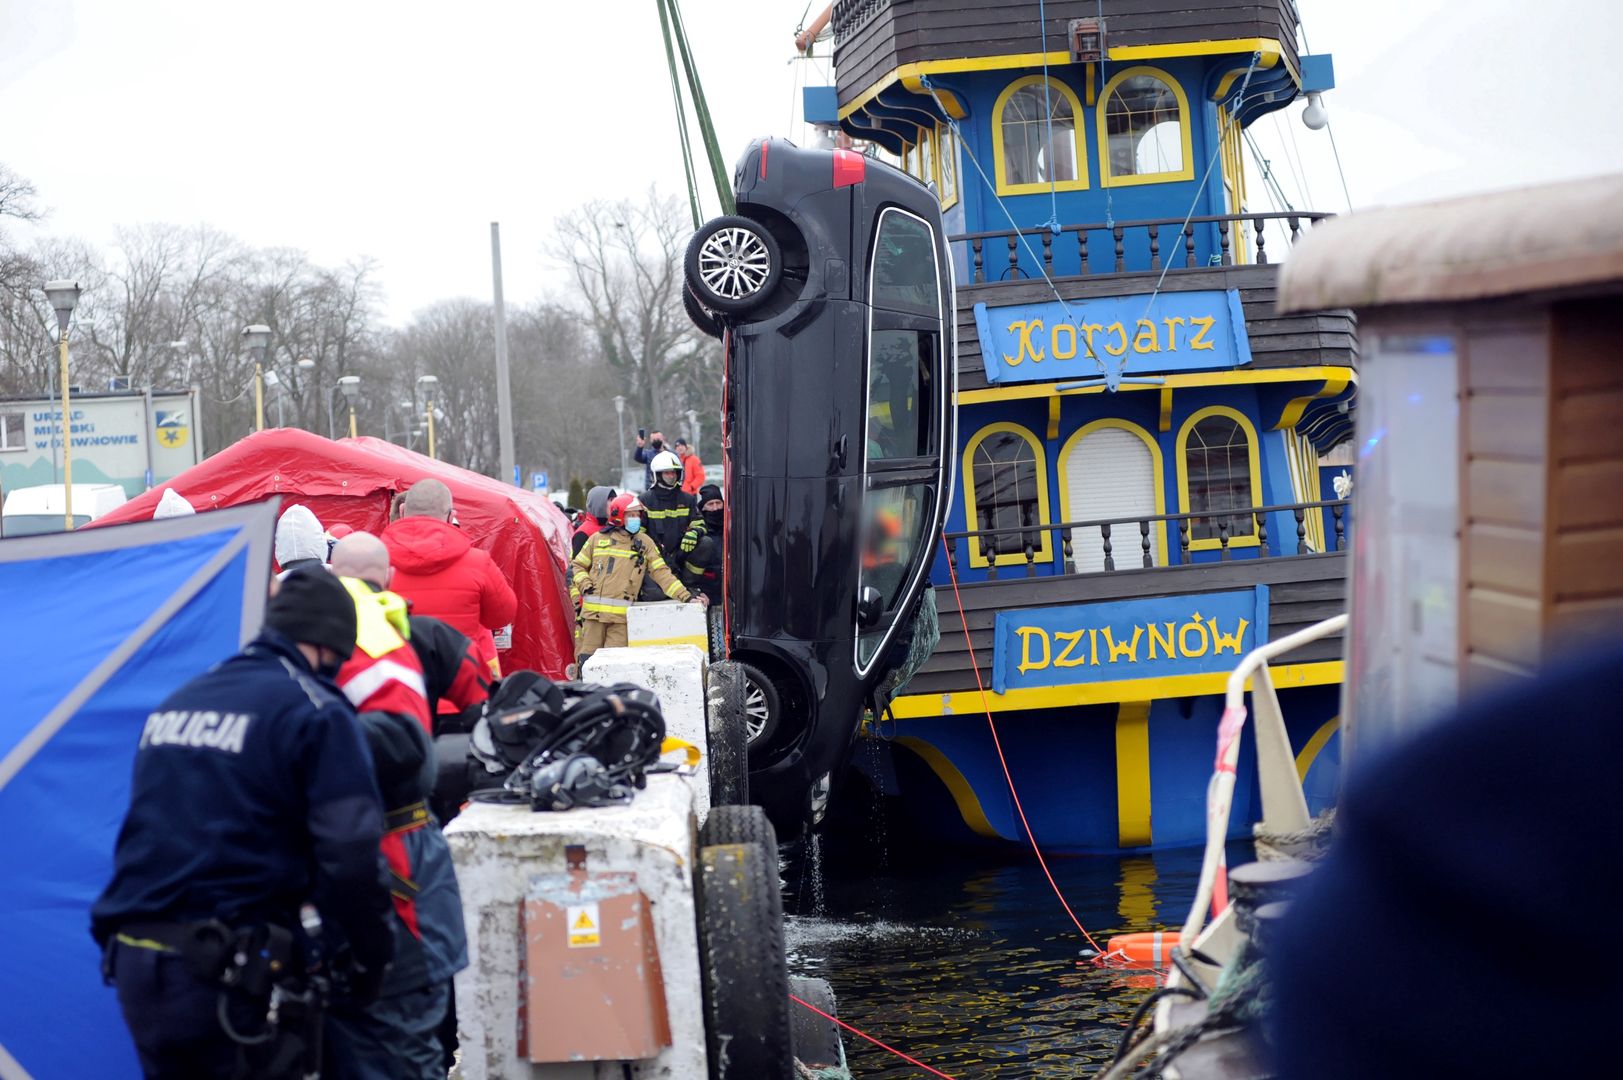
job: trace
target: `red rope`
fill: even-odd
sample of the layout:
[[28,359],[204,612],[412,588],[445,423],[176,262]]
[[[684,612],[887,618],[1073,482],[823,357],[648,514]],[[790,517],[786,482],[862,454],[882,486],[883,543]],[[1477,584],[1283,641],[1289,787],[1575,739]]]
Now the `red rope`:
[[1072,922],[1096,953],[1095,963],[1104,952],[1079,920],[1064,896],[1052,874],[1029,825],[1006,759],[988,701],[972,643],[951,552],[944,535],[941,543],[946,553],[950,579],[980,697],[1003,772],[1021,823],[1037,859],[1053,891]]
[[950,1080],[957,1079],[920,1061],[878,1040],[830,1014],[812,1005],[791,993],[789,999],[875,1045],[921,1069],[932,1075]]

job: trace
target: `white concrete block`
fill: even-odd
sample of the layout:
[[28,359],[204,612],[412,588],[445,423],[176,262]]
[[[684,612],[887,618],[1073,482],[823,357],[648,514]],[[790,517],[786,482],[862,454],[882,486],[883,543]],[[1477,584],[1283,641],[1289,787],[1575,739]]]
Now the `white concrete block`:
[[695,842],[694,790],[691,779],[660,773],[627,806],[537,813],[526,807],[473,803],[446,829],[460,885],[471,965],[457,976],[458,1019],[462,1046],[461,1075],[468,1080],[623,1080],[619,1063],[531,1064],[517,1053],[522,904],[532,877],[537,874],[566,872],[565,846],[584,845],[588,871],[632,871],[651,905],[673,1043],[655,1058],[634,1064],[632,1075],[642,1080],[704,1080],[707,1066],[692,875],[692,854]]
[[695,603],[661,602],[636,604],[628,610],[627,621],[628,644],[634,647],[643,646],[691,645],[708,654],[709,640],[705,608]]
[[[708,662],[704,654],[690,645],[672,645],[598,649],[587,661],[582,672],[582,680],[602,684],[629,683],[649,689],[659,698],[668,736],[686,740],[708,754],[705,690]],[[708,770],[702,760],[694,779],[696,796],[695,812],[701,822],[706,817],[709,807]],[[668,760],[682,760],[674,755]]]

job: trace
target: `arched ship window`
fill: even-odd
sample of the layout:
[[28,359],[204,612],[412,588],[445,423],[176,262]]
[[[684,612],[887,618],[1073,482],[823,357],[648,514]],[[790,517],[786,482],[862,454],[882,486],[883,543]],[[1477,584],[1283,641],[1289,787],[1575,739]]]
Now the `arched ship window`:
[[[1013,529],[1049,522],[1046,468],[1041,444],[1031,432],[1015,424],[995,423],[978,431],[965,448],[964,467],[966,509],[970,531]],[[1034,561],[1045,562],[1051,559],[1050,535],[1047,531],[1035,535],[1012,532],[995,537],[999,565],[1025,562],[1024,547],[1029,538],[1035,548]],[[980,567],[988,566],[991,543],[983,544],[979,538],[970,538],[970,565]]]
[[1219,522],[1226,523],[1230,546],[1257,545],[1255,518],[1249,514],[1222,515],[1222,511],[1244,510],[1257,506],[1261,485],[1255,431],[1242,413],[1225,406],[1211,406],[1192,415],[1183,425],[1178,442],[1182,467],[1180,477],[1182,512],[1215,514],[1190,520],[1191,548],[1220,547]]
[[1156,68],[1136,67],[1123,70],[1110,79],[1101,96],[1102,106],[1098,110],[1099,141],[1102,149],[1101,178],[1106,187],[1193,179],[1189,107],[1183,91],[1177,80]]
[[[1021,194],[1050,190],[1078,190],[1088,188],[1086,151],[1079,122],[1083,107],[1073,90],[1058,80],[1050,77],[1045,88],[1043,75],[1019,78],[1002,92],[993,110],[993,128],[997,189],[999,194]],[[1048,140],[1051,120],[1052,143]]]
[[939,128],[939,164],[940,184],[939,193],[941,209],[945,210],[958,203],[958,143],[956,135],[951,125],[945,124]]

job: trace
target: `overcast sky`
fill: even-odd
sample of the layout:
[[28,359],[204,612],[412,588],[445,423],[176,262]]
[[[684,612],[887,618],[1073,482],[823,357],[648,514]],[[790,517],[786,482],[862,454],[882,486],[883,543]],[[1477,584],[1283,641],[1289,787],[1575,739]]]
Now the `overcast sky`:
[[[508,299],[528,302],[562,283],[539,253],[555,215],[595,196],[636,196],[653,184],[677,194],[683,182],[655,1],[446,0],[0,0],[0,160],[35,183],[51,212],[44,228],[108,246],[118,224],[208,222],[256,246],[294,246],[331,265],[362,254],[377,259],[388,319],[398,324],[437,298],[490,295],[488,222],[502,222]],[[1623,5],[1597,0],[1300,0],[1311,45],[1334,54],[1339,87],[1326,98],[1354,206],[1365,206],[1623,169],[1623,80],[1616,73]],[[728,167],[750,137],[764,133],[802,138],[797,88],[826,81],[827,62],[794,61],[791,37],[807,0],[685,0],[684,10]],[[1300,104],[1253,129],[1293,205],[1336,210],[1345,206],[1327,135],[1300,126]]]

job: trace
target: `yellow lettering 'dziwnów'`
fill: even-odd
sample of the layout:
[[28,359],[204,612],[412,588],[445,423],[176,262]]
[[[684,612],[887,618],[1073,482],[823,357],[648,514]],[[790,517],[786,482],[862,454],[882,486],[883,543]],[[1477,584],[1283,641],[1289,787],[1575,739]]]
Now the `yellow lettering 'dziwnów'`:
[[1050,630],[1032,625],[1014,628],[1021,641],[1018,673],[1085,666],[1134,665],[1144,661],[1191,659],[1228,654],[1238,656],[1246,651],[1245,635],[1251,626],[1249,619],[1237,618],[1226,631],[1216,618],[1193,613],[1186,622],[1171,621],[1136,623],[1123,627],[1106,625],[1065,630]]

